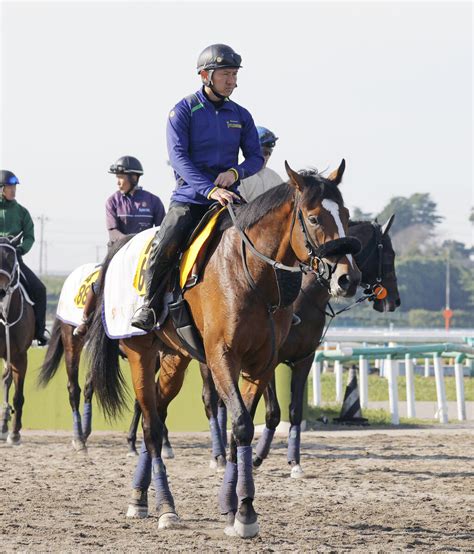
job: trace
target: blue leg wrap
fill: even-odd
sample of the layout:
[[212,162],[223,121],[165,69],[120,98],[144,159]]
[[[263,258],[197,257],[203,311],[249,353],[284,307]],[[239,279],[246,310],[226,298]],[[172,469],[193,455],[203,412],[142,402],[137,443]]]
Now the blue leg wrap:
[[159,516],[160,516],[166,513],[175,513],[174,500],[169,488],[165,465],[160,457],[152,459],[152,473],[156,496],[156,504]]
[[292,425],[290,428],[288,442],[288,454],[287,459],[289,463],[295,461],[293,462],[300,463],[300,452],[301,432],[300,425]]
[[222,442],[224,449],[226,448],[228,443],[227,440],[227,410],[225,405],[221,406],[219,404],[217,418],[222,439]]
[[237,446],[237,459],[238,475],[236,491],[238,498],[240,504],[244,499],[249,498],[253,499],[255,494],[255,490],[253,478],[252,450],[252,446]]
[[216,458],[221,455],[225,457],[226,454],[224,445],[222,443],[222,439],[217,418],[211,417],[209,421],[211,435],[212,447],[212,457]]
[[83,438],[83,434],[82,430],[81,417],[79,411],[73,411],[73,428],[74,438],[82,440]]
[[91,433],[92,415],[92,404],[89,402],[85,403],[84,402],[83,413],[82,427],[84,438],[87,439]]
[[265,427],[261,436],[260,437],[256,447],[256,455],[263,460],[268,456],[275,431],[266,427]]
[[228,461],[226,465],[223,481],[219,493],[218,497],[220,510],[222,514],[226,514],[230,512],[236,513],[238,506],[236,490],[237,480],[237,464]]
[[141,446],[140,452],[134,476],[132,484],[132,489],[148,490],[151,480],[151,457],[148,452],[146,446],[145,442],[143,439]]

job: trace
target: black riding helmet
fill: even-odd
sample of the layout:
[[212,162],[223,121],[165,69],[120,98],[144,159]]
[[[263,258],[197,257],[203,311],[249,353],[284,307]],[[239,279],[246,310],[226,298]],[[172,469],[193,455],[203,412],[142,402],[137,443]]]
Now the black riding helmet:
[[198,57],[197,66],[197,71],[199,75],[202,70],[207,70],[211,71],[216,69],[225,68],[240,68],[242,59],[240,55],[235,52],[231,47],[224,44],[213,44],[204,49]]
[[139,176],[143,175],[144,171],[142,165],[138,159],[132,156],[124,156],[119,158],[115,163],[111,165],[109,169],[109,173],[116,174],[135,174]]
[[18,179],[14,173],[8,170],[0,170],[0,186],[2,187],[6,185],[15,185],[19,184],[19,180]]

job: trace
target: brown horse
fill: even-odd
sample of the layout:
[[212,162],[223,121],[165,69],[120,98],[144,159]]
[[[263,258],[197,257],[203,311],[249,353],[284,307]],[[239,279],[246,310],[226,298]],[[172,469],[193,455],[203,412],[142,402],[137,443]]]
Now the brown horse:
[[[285,363],[292,369],[291,382],[291,401],[289,409],[291,427],[289,435],[288,456],[292,477],[303,477],[303,472],[300,465],[300,429],[303,413],[305,387],[316,349],[320,344],[328,315],[327,306],[330,296],[327,288],[318,283],[313,274],[307,274],[303,278],[301,291],[294,305],[295,312],[301,320],[300,324],[292,327],[278,354],[278,363]],[[371,301],[374,309],[379,312],[393,311],[400,305],[400,301],[395,270],[395,255],[388,232],[394,219],[393,215],[383,227],[376,222],[349,222],[348,234],[360,241],[362,247],[360,252],[355,255],[355,260],[362,273],[361,284],[366,290],[366,299]],[[226,466],[226,419],[225,408],[217,395],[210,371],[205,364],[200,363],[200,369],[203,380],[203,399],[210,426],[212,447],[211,467],[220,470]],[[274,377],[264,393],[266,409],[266,426],[258,442],[254,459],[254,467],[258,467],[268,455],[272,439],[280,420],[281,413],[277,398]],[[374,289],[382,284],[387,294],[382,300],[373,294]]]
[[[234,227],[226,217],[210,246],[207,263],[200,282],[184,294],[193,319],[202,338],[207,362],[219,393],[231,415],[232,425],[231,450],[220,495],[220,511],[227,516],[226,532],[245,537],[256,536],[259,528],[253,504],[255,493],[252,471],[253,416],[259,399],[272,377],[277,361],[277,351],[289,332],[292,316],[292,305],[300,288],[302,271],[315,271],[335,296],[354,296],[361,275],[351,255],[359,249],[359,242],[345,237],[348,215],[338,188],[344,171],[344,162],[329,179],[315,172],[300,175],[286,165],[289,182],[274,188],[247,205],[238,208]],[[144,442],[135,474],[129,515],[144,517],[148,512],[147,491],[152,477],[154,481],[160,528],[179,524],[161,455],[162,434],[168,406],[182,387],[185,370],[191,360],[169,319],[162,329],[145,335],[123,339],[121,345],[130,363],[134,388],[143,413]],[[95,391],[107,414],[114,416],[123,404],[123,381],[117,359],[118,344],[105,336],[100,310],[97,310],[92,326],[90,344],[92,377]],[[158,353],[162,360],[157,386],[154,379],[154,364]],[[239,390],[238,381],[240,372],[243,378],[243,391]],[[97,301],[102,302],[102,289]]]
[[[20,271],[15,248],[20,243],[20,236],[11,239],[7,238],[0,238],[0,355],[5,361],[5,369],[3,375],[3,383],[4,393],[1,419],[0,440],[4,440],[13,445],[19,445],[21,441],[20,431],[22,426],[21,420],[24,401],[23,387],[27,369],[27,351],[33,341],[35,329],[35,318],[33,308],[26,300],[20,287]],[[15,393],[13,399],[13,410],[9,403],[9,392],[13,380],[15,387]],[[12,431],[8,432],[8,424],[13,411]]]

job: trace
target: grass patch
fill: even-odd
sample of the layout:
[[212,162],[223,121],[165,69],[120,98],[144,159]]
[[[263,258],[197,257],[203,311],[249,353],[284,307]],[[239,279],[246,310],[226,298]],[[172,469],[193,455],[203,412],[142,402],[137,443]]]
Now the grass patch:
[[[415,375],[415,401],[437,401],[435,378]],[[387,380],[376,375],[369,375],[369,401],[389,401]],[[331,373],[324,373],[321,375],[322,397],[322,403],[335,402],[335,375]],[[446,393],[447,401],[456,401],[456,395],[455,380],[454,376],[448,376],[444,378]],[[474,401],[474,377],[465,377],[464,381],[465,401]],[[400,401],[406,401],[406,377],[398,377],[398,393]],[[310,378],[308,383],[309,391],[309,398],[312,399],[312,379]],[[347,382],[347,371],[345,371],[343,381],[345,389]]]

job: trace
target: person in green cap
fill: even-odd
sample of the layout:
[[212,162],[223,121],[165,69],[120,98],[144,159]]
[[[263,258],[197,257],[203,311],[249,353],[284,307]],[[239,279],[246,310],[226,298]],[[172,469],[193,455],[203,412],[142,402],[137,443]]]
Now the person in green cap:
[[35,318],[35,337],[39,345],[43,346],[47,344],[48,339],[45,335],[46,301],[46,288],[37,276],[26,265],[23,260],[23,256],[31,249],[35,240],[34,231],[34,224],[28,210],[16,201],[16,187],[20,183],[15,174],[7,170],[0,170],[0,237],[15,237],[21,233],[22,239],[17,249],[17,256],[21,272],[26,280],[25,284],[28,292],[34,304]]

